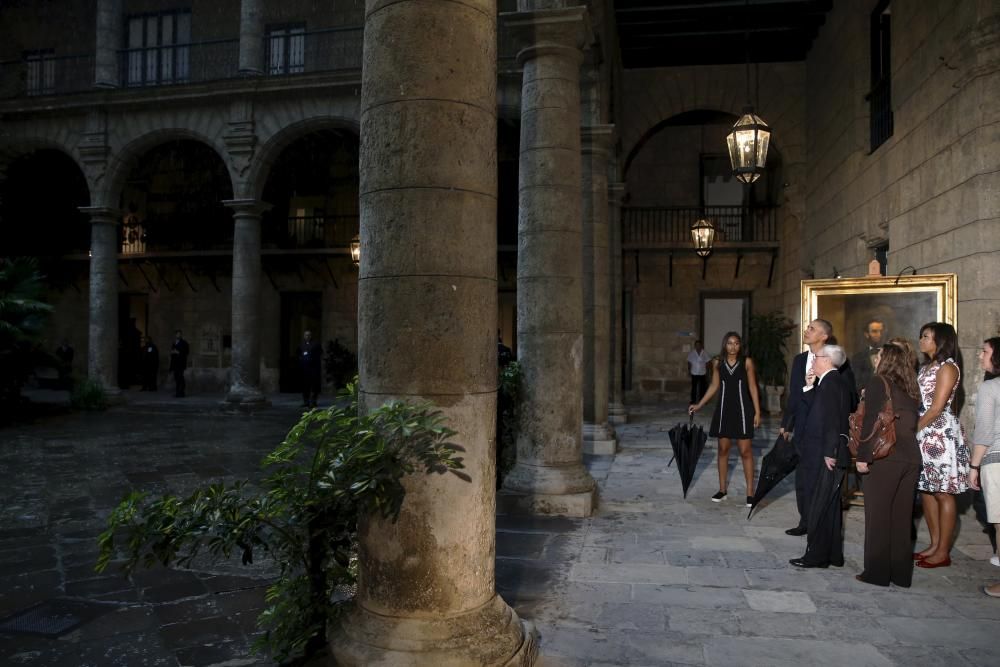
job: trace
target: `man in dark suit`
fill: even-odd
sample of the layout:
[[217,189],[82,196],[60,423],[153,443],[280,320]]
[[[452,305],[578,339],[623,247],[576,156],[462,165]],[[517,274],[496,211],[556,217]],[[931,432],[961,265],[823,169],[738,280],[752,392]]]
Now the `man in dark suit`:
[[171,347],[169,371],[173,374],[175,385],[175,397],[184,397],[186,392],[186,383],[184,374],[188,364],[188,359],[190,352],[190,347],[187,341],[183,339],[181,330],[175,330],[175,339]]
[[303,341],[298,347],[297,353],[302,374],[303,390],[303,407],[317,407],[317,401],[321,386],[322,362],[322,349],[318,342],[313,341],[311,331],[305,331],[303,335]]
[[[832,325],[824,319],[810,321],[803,333],[803,342],[809,346],[808,350],[799,354],[793,359],[787,390],[787,401],[779,433],[790,439],[795,431],[803,426],[814,396],[812,392],[815,375],[813,369],[815,355],[825,344],[832,332]],[[794,440],[800,459],[796,472],[796,499],[800,517],[798,525],[785,531],[788,535],[806,535],[808,515],[806,509],[808,498],[807,484],[819,470],[806,467],[818,461],[808,461],[803,455],[800,438],[796,436]]]
[[845,378],[835,369],[847,360],[843,348],[835,345],[826,345],[815,353],[813,368],[816,379],[809,409],[796,437],[800,454],[800,465],[807,463],[806,469],[815,471],[814,476],[807,486],[811,495],[806,506],[808,538],[806,553],[800,558],[792,559],[790,564],[805,568],[843,565],[842,507],[840,491],[845,471],[850,459],[846,444],[850,398],[850,389]]
[[856,388],[859,392],[866,386],[874,371],[873,358],[880,348],[883,340],[884,324],[879,320],[872,320],[866,323],[864,331],[865,346],[851,358],[850,363],[856,375]]

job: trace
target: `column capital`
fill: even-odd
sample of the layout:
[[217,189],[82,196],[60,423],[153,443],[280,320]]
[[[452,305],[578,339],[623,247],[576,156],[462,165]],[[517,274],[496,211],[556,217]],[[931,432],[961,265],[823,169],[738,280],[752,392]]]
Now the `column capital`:
[[271,209],[272,205],[257,199],[233,199],[231,200],[222,200],[223,205],[233,210],[235,216],[246,217],[259,217],[265,212]]
[[593,33],[588,10],[583,5],[563,8],[512,12],[500,14],[501,23],[519,49],[517,56],[517,63],[520,67],[525,61],[546,53],[575,52],[580,63],[583,59],[583,50],[593,42]]
[[122,218],[122,210],[113,207],[97,206],[82,206],[77,209],[83,213],[89,216],[92,224],[105,224],[116,225],[120,223]]
[[584,154],[598,154],[609,155],[615,139],[615,126],[610,124],[604,124],[600,125],[581,126],[581,149]]

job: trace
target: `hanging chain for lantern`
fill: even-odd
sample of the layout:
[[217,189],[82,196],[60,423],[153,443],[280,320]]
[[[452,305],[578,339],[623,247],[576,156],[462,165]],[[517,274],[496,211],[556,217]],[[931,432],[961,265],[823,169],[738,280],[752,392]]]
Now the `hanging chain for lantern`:
[[[750,100],[750,62],[749,29],[745,33],[745,55],[747,104],[743,110],[743,114],[727,136],[727,144],[732,170],[737,179],[746,184],[752,184],[764,173],[771,132],[769,127],[755,112]],[[749,0],[747,0],[747,12],[749,16]]]

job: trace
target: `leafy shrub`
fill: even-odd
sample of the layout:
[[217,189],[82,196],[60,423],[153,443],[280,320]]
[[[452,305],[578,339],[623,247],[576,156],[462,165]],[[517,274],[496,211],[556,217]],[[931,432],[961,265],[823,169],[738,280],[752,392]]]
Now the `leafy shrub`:
[[500,369],[497,409],[497,488],[501,487],[503,479],[516,462],[516,449],[517,427],[522,397],[521,389],[522,375],[522,368],[518,362],[512,361]]
[[93,411],[98,411],[105,410],[108,406],[107,396],[101,384],[89,378],[86,378],[81,381],[74,381],[70,398],[71,406],[75,409]]
[[246,480],[200,488],[184,499],[169,495],[154,500],[141,493],[130,493],[110,515],[106,531],[100,535],[97,570],[102,572],[123,549],[125,572],[157,564],[189,566],[198,555],[207,553],[215,562],[238,554],[245,565],[251,563],[259,552],[273,557],[279,573],[266,592],[266,607],[257,620],[264,634],[254,643],[257,650],[266,649],[278,660],[315,653],[325,647],[327,623],[341,611],[342,603],[332,601],[334,591],[355,584],[358,516],[373,515],[396,521],[404,498],[403,476],[416,473],[455,473],[464,479],[459,447],[447,441],[456,433],[445,426],[444,417],[429,404],[414,405],[393,401],[359,416],[356,385],[351,382],[334,407],[306,412],[278,447],[263,459],[262,467],[267,473],[257,489]]
[[41,300],[44,290],[43,277],[34,258],[16,257],[12,258],[0,258],[0,422],[14,415],[21,400],[20,391],[36,366],[50,362],[49,357],[42,352],[38,345],[39,337],[52,307]]

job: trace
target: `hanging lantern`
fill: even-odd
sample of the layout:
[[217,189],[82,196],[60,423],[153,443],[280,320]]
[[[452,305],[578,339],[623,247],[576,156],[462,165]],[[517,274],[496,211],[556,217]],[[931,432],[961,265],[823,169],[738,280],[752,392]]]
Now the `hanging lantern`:
[[358,235],[355,235],[352,239],[350,243],[350,253],[352,261],[355,266],[359,266],[360,262],[360,240]]
[[727,145],[733,171],[737,179],[746,184],[754,183],[765,170],[766,160],[771,132],[769,127],[760,117],[755,114],[752,106],[746,106],[744,110],[744,115],[737,121],[732,130],[727,136]]
[[700,257],[707,258],[713,250],[716,231],[714,227],[710,221],[706,219],[699,219],[691,226],[691,233],[696,252]]

